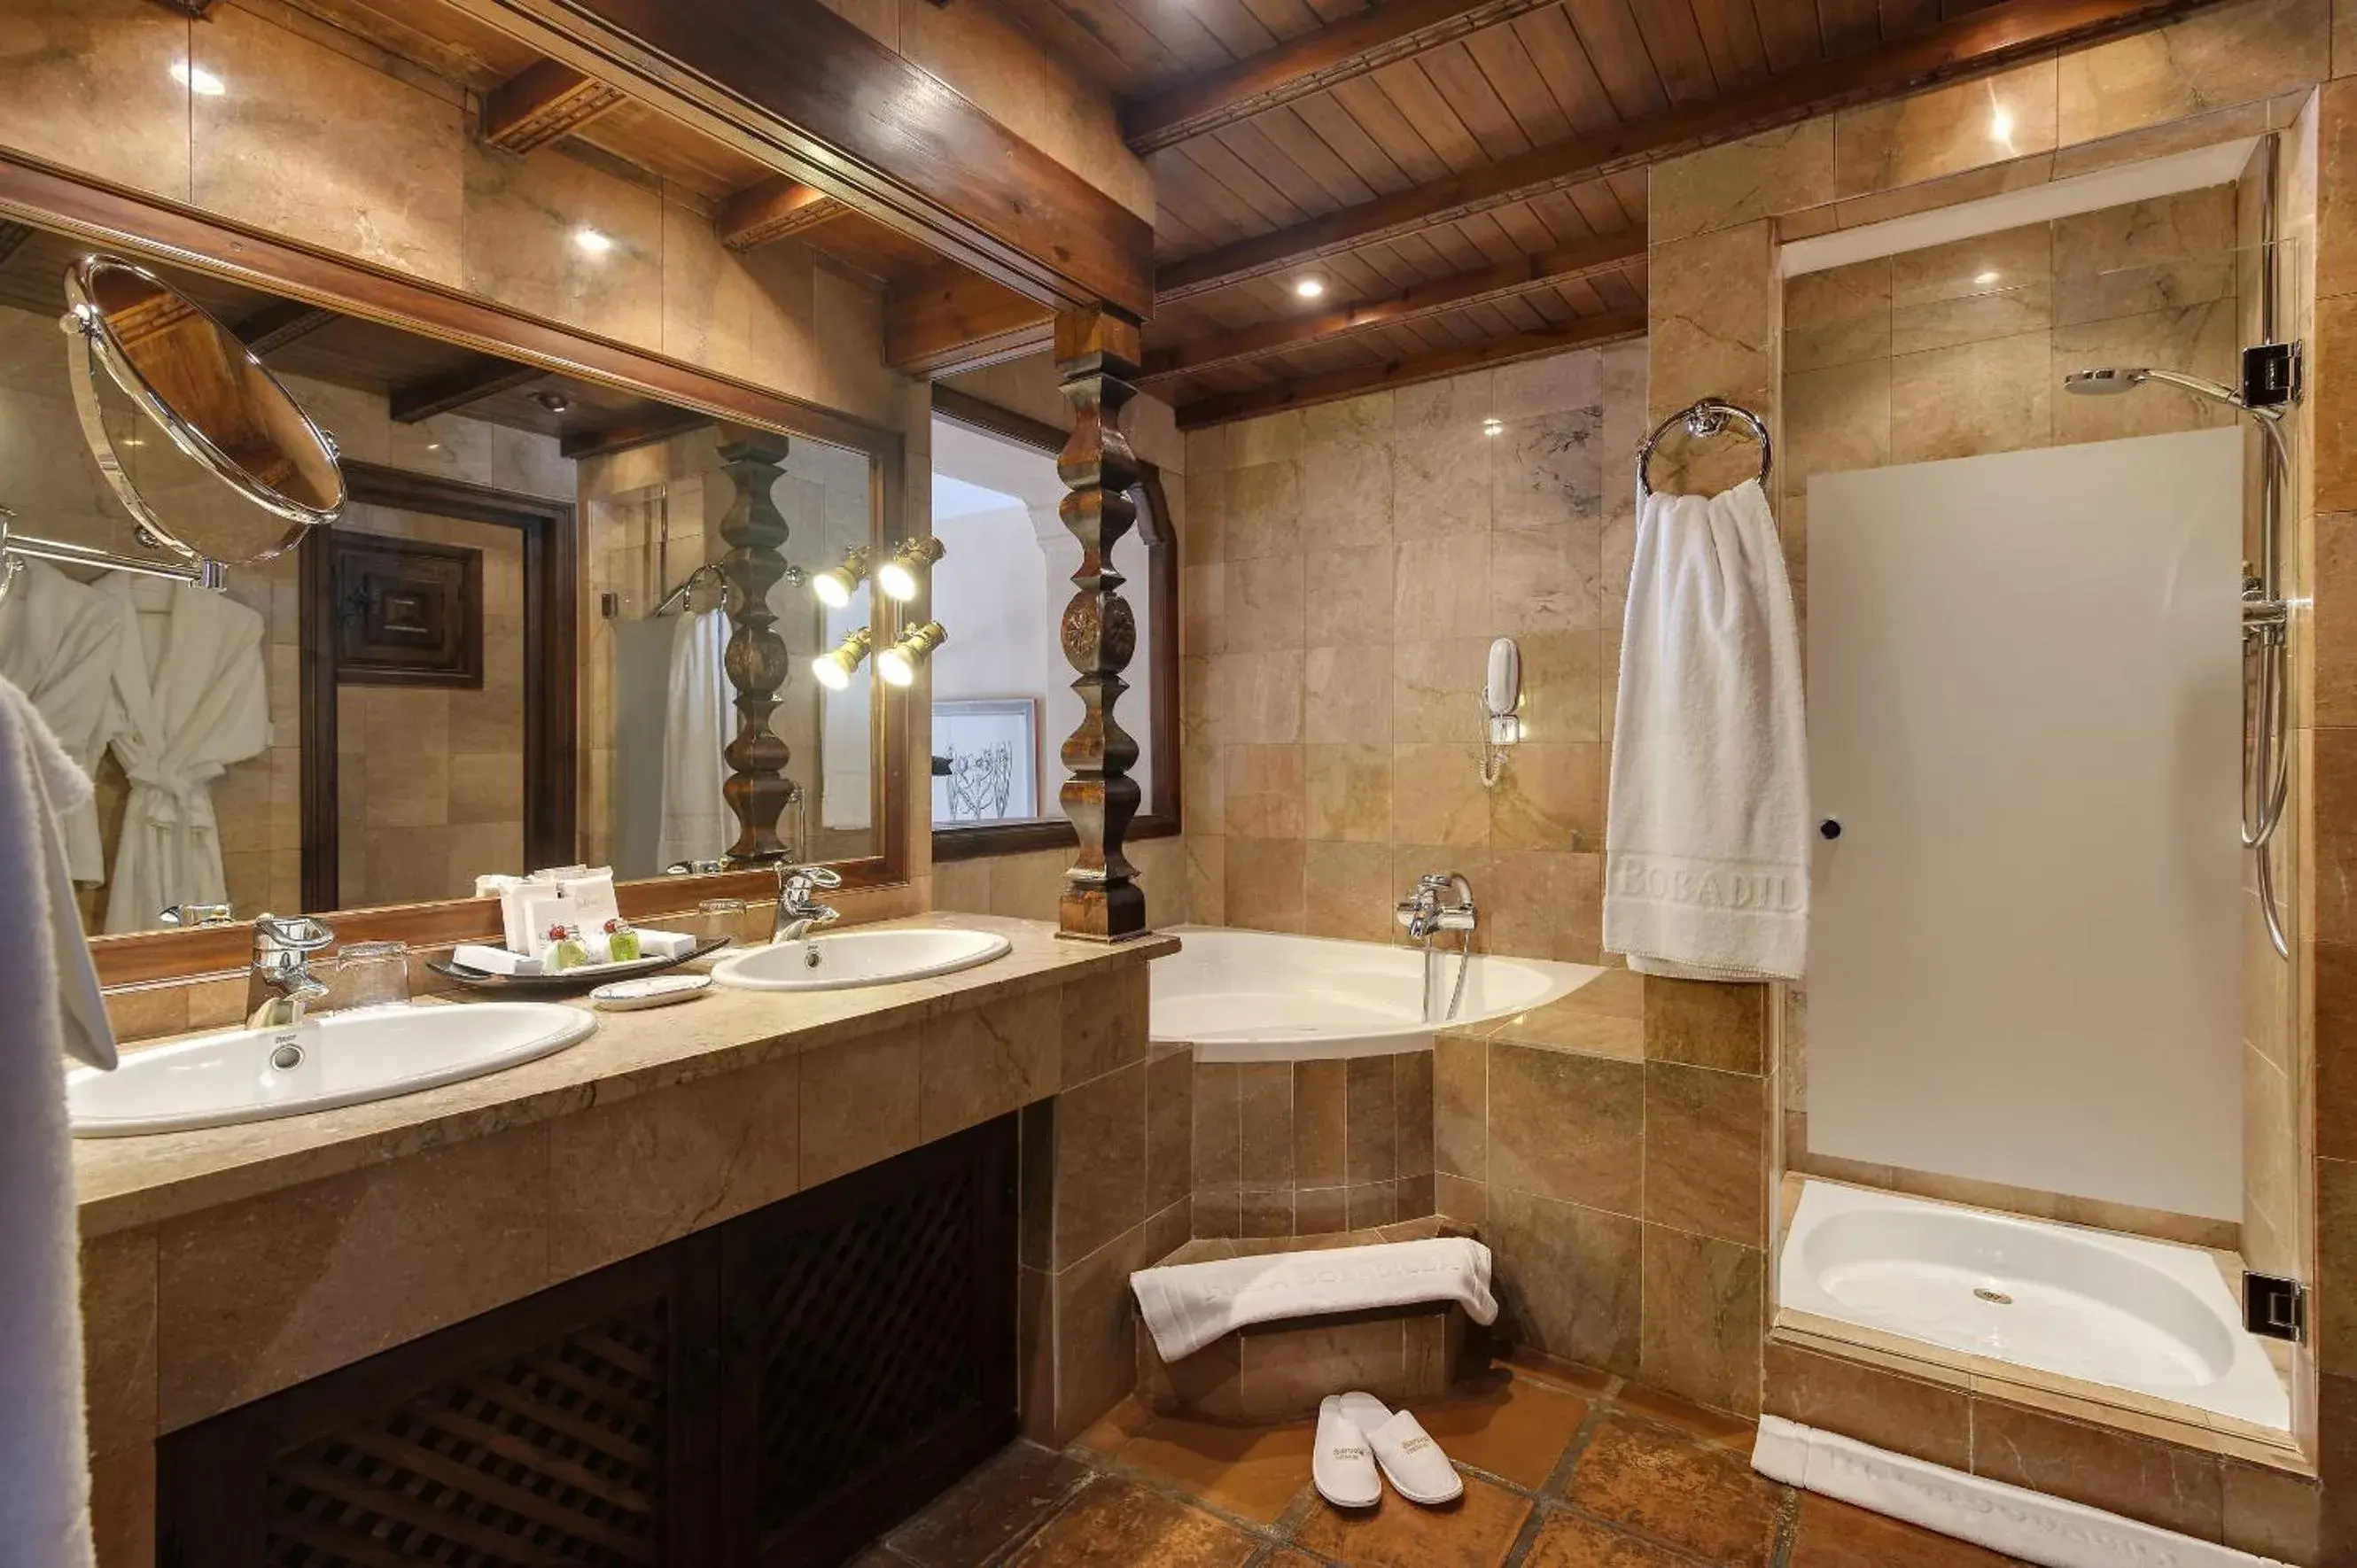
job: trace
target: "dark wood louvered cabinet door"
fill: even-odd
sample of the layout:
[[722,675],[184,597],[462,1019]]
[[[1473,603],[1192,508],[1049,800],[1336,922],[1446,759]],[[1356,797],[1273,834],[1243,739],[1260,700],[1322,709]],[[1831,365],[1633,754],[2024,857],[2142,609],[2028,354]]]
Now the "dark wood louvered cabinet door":
[[861,1543],[911,1513],[1016,1434],[1016,1119],[1006,1117],[935,1143],[733,1223],[723,1234],[722,1492],[727,1562],[753,1568],[820,1568],[845,1561]]
[[780,1568],[838,1564],[1006,1443],[1016,1432],[1015,1122],[1008,1116],[174,1433],[158,1444],[158,1541],[166,1568]]
[[717,1368],[715,1239],[696,1238],[587,1276],[175,1434],[159,1446],[159,1544],[167,1568],[375,1568],[427,1562],[457,1568],[513,1568],[551,1563],[623,1568],[716,1562],[713,1393]]

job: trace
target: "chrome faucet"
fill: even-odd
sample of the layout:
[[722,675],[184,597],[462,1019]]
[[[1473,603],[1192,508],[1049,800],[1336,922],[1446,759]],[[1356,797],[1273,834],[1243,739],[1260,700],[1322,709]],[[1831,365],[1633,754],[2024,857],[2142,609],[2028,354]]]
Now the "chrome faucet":
[[[1424,950],[1424,1016],[1427,1022],[1439,1023],[1454,1016],[1462,1002],[1478,916],[1470,883],[1461,873],[1430,873],[1421,876],[1412,896],[1395,905],[1395,919]],[[1445,930],[1461,933],[1459,964],[1455,987],[1444,1009],[1440,1003],[1439,953],[1433,945],[1433,936]]]
[[254,919],[253,955],[249,975],[248,1027],[256,1030],[282,1030],[300,1026],[308,1004],[328,994],[328,986],[312,974],[309,965],[311,955],[335,943],[334,932],[326,923],[311,917],[283,918],[264,912]]
[[790,867],[781,861],[778,866],[779,886],[772,938],[772,943],[803,940],[812,928],[834,923],[841,918],[837,909],[814,900],[813,890],[841,887],[841,874],[823,866]]

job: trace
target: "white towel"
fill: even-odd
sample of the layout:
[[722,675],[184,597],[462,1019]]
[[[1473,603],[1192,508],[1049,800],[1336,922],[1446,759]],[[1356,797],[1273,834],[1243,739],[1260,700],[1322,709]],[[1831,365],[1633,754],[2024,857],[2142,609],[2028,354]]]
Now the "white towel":
[[1712,498],[1653,494],[1641,503],[1624,626],[1609,803],[1603,944],[1641,972],[1708,980],[1800,979],[1807,939],[1809,843],[1803,677],[1797,623],[1776,525],[1756,479]]
[[19,688],[0,680],[0,1568],[88,1568],[94,1559],[89,1516],[74,1192],[60,1053],[70,1047],[92,1065],[113,1067],[114,1055],[86,943],[75,918],[59,813],[78,806],[90,787],[87,776],[65,755]]
[[1439,1301],[1456,1301],[1479,1324],[1493,1323],[1499,1311],[1491,1289],[1491,1256],[1489,1248],[1468,1238],[1441,1239],[1265,1255],[1151,1268],[1132,1273],[1131,1284],[1164,1362],[1177,1362],[1242,1326],[1267,1321]]

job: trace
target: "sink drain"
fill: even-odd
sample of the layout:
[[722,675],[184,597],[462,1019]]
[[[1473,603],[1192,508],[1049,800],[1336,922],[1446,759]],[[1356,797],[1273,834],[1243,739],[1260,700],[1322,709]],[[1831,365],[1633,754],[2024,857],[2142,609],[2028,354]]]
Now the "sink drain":
[[1975,1287],[1972,1294],[1978,1299],[1993,1304],[2008,1305],[2013,1304],[2013,1297],[2006,1293],[1988,1287]]

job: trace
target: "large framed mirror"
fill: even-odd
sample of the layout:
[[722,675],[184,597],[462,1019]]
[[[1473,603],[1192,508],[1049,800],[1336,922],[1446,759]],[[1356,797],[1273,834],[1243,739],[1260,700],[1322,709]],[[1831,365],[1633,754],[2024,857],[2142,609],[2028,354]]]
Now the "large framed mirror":
[[[0,227],[0,499],[21,531],[93,551],[192,556],[241,518],[251,537],[285,535],[280,554],[229,568],[223,588],[51,557],[24,560],[0,610],[0,672],[27,689],[97,783],[95,805],[70,830],[82,913],[110,983],[208,972],[242,962],[246,935],[235,926],[174,930],[165,910],[336,914],[339,936],[439,943],[497,929],[497,903],[473,898],[476,876],[576,862],[614,866],[627,910],[680,910],[717,893],[751,897],[771,881],[765,865],[728,854],[751,842],[731,790],[775,802],[761,857],[830,863],[854,889],[907,880],[906,697],[866,677],[823,691],[807,670],[856,620],[885,642],[901,632],[889,601],[820,604],[808,579],[856,547],[882,558],[903,533],[899,435],[479,306],[323,256],[269,245],[124,201],[115,213],[70,210]],[[344,494],[332,525],[304,530],[210,478],[139,392],[73,360],[59,331],[77,260],[102,248],[224,326],[333,445]],[[76,397],[95,398],[109,452],[84,443]],[[764,777],[733,787],[731,755],[753,757]],[[121,497],[125,482],[154,509],[144,520]]]

